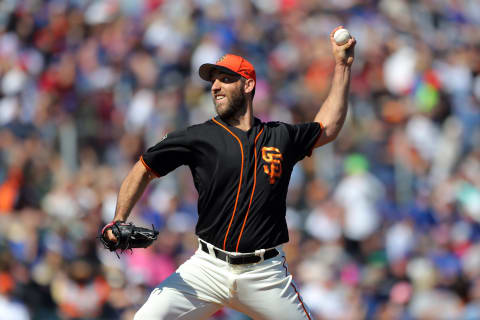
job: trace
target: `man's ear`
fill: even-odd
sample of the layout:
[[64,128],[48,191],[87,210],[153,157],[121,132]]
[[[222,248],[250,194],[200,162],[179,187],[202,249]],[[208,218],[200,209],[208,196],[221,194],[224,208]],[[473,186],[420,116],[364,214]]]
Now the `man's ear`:
[[244,87],[245,93],[248,93],[252,92],[255,87],[255,80],[251,79],[246,79],[245,84],[244,82]]

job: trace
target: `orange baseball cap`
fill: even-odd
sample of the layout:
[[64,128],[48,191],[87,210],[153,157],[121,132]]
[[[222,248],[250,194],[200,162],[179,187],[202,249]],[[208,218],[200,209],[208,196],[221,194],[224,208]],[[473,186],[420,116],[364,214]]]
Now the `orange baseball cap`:
[[199,70],[199,74],[201,78],[207,81],[211,80],[212,71],[217,70],[228,73],[232,74],[240,75],[247,79],[253,79],[256,83],[256,75],[255,70],[252,64],[248,61],[242,57],[235,55],[231,54],[227,54],[223,56],[214,64],[207,63],[200,66]]

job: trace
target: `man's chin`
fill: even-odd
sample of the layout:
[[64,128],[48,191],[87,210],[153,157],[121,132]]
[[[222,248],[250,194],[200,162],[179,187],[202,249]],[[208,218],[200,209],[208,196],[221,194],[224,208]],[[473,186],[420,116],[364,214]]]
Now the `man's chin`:
[[215,104],[216,113],[222,117],[228,117],[228,116],[230,113],[228,107],[221,103],[217,103],[219,104]]

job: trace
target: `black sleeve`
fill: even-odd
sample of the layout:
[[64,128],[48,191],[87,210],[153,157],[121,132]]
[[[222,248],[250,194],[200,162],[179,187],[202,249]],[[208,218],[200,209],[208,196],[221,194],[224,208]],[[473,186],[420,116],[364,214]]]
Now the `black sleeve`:
[[141,157],[143,164],[157,176],[164,176],[178,167],[182,165],[188,165],[191,160],[191,156],[192,154],[189,141],[187,134],[187,129],[169,133],[158,143],[154,146],[149,148]]
[[294,156],[293,156],[296,161],[300,161],[306,156],[311,156],[314,145],[318,139],[321,133],[322,129],[321,125],[315,121],[310,123],[305,123],[294,125],[287,124],[288,129],[291,141],[291,145]]

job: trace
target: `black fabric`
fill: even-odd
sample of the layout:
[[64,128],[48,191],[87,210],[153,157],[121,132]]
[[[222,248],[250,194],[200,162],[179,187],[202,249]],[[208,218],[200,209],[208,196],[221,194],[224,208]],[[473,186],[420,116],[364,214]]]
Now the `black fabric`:
[[308,123],[300,125],[292,125],[279,122],[270,122],[264,123],[256,119],[251,129],[245,132],[222,121],[219,116],[204,123],[192,126],[182,130],[170,133],[159,143],[145,152],[142,156],[143,163],[158,175],[164,175],[181,165],[189,166],[198,195],[198,220],[195,231],[200,238],[225,251],[236,252],[253,252],[258,249],[275,247],[288,241],[288,231],[285,217],[286,211],[286,199],[291,173],[295,164],[309,153],[322,130],[318,123]]
[[[239,256],[231,255],[217,249],[218,248],[213,248],[214,253],[215,257],[228,263],[235,265],[239,265],[246,264],[257,263],[261,261],[261,257],[254,254],[243,255]],[[277,256],[280,252],[274,248],[265,251],[264,256],[264,260],[267,260]],[[206,243],[200,241],[202,251],[209,253],[209,251]]]
[[288,129],[290,134],[293,152],[297,157],[296,161],[300,161],[306,156],[310,156],[313,147],[318,138],[321,128],[318,123],[314,123],[314,126],[310,123],[302,123],[304,124],[290,125],[286,125]]
[[191,153],[193,148],[189,147],[191,143],[188,137],[186,130],[180,130],[168,134],[158,143],[154,146],[148,149],[142,156],[143,160],[157,176],[164,176],[178,167],[182,165],[188,165],[192,157]]

